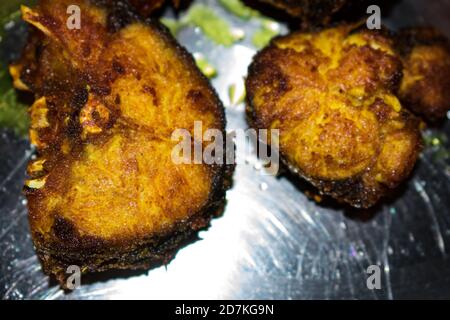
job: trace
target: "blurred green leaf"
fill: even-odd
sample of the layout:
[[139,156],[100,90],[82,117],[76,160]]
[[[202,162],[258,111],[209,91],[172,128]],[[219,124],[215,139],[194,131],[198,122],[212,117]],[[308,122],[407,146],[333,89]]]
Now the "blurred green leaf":
[[195,26],[199,27],[206,36],[217,43],[226,46],[230,46],[237,41],[240,40],[232,31],[230,26],[227,21],[218,16],[213,10],[206,6],[201,4],[193,4],[186,15],[182,20],[181,23]]
[[[16,90],[12,87],[12,80],[8,71],[8,61],[0,60],[0,64],[1,68],[0,73],[0,126],[14,130],[18,134],[24,136],[27,134],[29,123],[29,119],[27,111],[27,106],[20,102],[19,102]],[[5,26],[12,21],[18,21],[20,18],[20,13],[19,9],[21,4],[31,5],[34,1],[27,1],[12,0],[8,1],[3,1],[0,4],[0,50],[10,50],[4,46],[3,40],[7,33]]]
[[261,15],[257,11],[252,9],[244,4],[241,0],[219,0],[219,3],[228,11],[244,20],[248,20],[253,17]]

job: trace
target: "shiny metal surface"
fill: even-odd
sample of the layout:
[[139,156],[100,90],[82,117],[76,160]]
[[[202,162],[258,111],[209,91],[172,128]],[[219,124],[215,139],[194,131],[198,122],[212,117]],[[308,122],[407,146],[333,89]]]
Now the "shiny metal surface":
[[[0,134],[0,295],[4,299],[167,299],[312,299],[375,299],[410,298],[450,298],[450,161],[442,151],[450,146],[446,138],[450,132],[449,121],[443,127],[433,132],[444,132],[443,146],[427,147],[422,156],[412,177],[392,199],[383,203],[371,212],[351,212],[332,203],[316,204],[301,192],[307,185],[285,175],[278,177],[261,175],[261,168],[255,156],[248,157],[246,164],[238,165],[234,177],[234,186],[227,194],[228,203],[223,217],[214,220],[208,230],[200,233],[201,240],[181,250],[168,266],[151,270],[147,273],[120,273],[82,278],[82,288],[66,295],[43,274],[34,252],[28,226],[26,204],[21,192],[27,162],[33,153],[27,141],[6,132]],[[181,31],[179,39],[190,51],[203,53],[218,70],[218,77],[212,81],[226,107],[229,130],[247,127],[244,116],[244,105],[230,106],[228,88],[232,83],[242,87],[242,81],[255,50],[248,38],[228,49],[214,44],[194,28],[188,28]],[[384,22],[393,27],[424,21],[436,24],[445,32],[449,32],[449,1],[402,1],[394,7],[389,19]],[[366,268],[376,263],[382,267],[382,290],[368,290],[366,284]],[[236,27],[251,32],[256,27],[252,21],[246,22],[226,12],[213,0],[205,1]],[[243,152],[242,146],[238,146],[238,152]]]

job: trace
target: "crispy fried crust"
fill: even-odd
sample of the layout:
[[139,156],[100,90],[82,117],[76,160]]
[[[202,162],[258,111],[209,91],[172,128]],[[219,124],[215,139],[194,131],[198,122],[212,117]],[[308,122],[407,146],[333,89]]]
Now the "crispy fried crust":
[[132,6],[136,8],[139,13],[144,16],[148,16],[153,12],[161,7],[165,2],[165,0],[128,0]]
[[258,53],[250,67],[246,84],[248,95],[248,118],[254,128],[280,129],[280,157],[293,172],[307,179],[322,192],[356,207],[371,207],[390,189],[394,188],[408,176],[415,163],[421,148],[421,142],[418,119],[402,107],[395,94],[402,76],[402,66],[399,58],[395,55],[390,38],[378,32],[354,31],[354,27],[346,25],[314,33],[295,33],[277,38],[266,48]]
[[[118,11],[115,7],[100,7],[83,0],[68,0],[58,1],[42,0],[35,9],[23,8],[23,18],[35,28],[21,60],[10,67],[17,88],[31,90],[37,98],[30,110],[31,118],[30,138],[37,147],[39,157],[30,163],[25,191],[28,201],[30,225],[36,250],[46,273],[55,275],[64,287],[65,271],[68,265],[79,265],[84,272],[101,271],[113,268],[131,269],[148,267],[156,263],[166,263],[171,259],[182,242],[209,224],[210,218],[219,213],[224,201],[224,192],[229,182],[230,170],[227,166],[175,164],[170,157],[177,142],[170,139],[174,129],[186,129],[193,135],[194,121],[202,121],[203,131],[216,128],[224,133],[225,123],[223,106],[205,77],[201,75],[190,54],[176,43],[165,28],[154,22],[142,23],[134,20],[134,15],[123,11],[125,5],[121,4],[120,16],[110,14]],[[67,5],[78,4],[83,14],[82,30],[68,30],[65,23]]]
[[426,27],[402,29],[398,35],[398,42],[404,66],[404,77],[401,86],[400,97],[405,106],[409,108],[415,113],[424,117],[427,121],[432,122],[438,121],[444,118],[450,108],[450,44],[448,40],[435,29]]
[[309,22],[310,21],[318,23],[319,22],[324,22],[330,19],[333,15],[341,10],[345,7],[359,2],[362,0],[355,0],[351,1],[347,0],[258,0],[267,3],[279,9],[283,10],[293,17],[299,18]]
[[164,0],[128,0],[130,3],[137,11],[140,15],[146,17],[150,16],[153,12],[159,9],[167,2],[169,2],[173,4],[173,6],[177,8],[183,0],[172,0],[168,1]]

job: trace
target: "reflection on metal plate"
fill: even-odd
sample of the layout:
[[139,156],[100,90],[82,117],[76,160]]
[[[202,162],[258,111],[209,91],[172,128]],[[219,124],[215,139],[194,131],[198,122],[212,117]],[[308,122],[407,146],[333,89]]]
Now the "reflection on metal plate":
[[[210,228],[200,234],[201,240],[181,250],[168,266],[139,273],[119,273],[87,277],[81,288],[69,294],[64,293],[44,275],[33,249],[27,219],[26,203],[21,193],[27,163],[33,152],[28,142],[4,131],[0,136],[0,295],[3,299],[112,299],[116,298],[157,299],[217,299],[344,299],[440,298],[450,298],[450,211],[450,162],[448,157],[439,157],[439,147],[428,147],[423,154],[412,177],[402,188],[394,200],[383,203],[370,214],[359,215],[334,205],[318,204],[309,199],[300,190],[304,184],[287,176],[274,177],[262,175],[256,157],[249,157],[246,163],[237,166],[234,176],[234,185],[227,195],[228,203],[223,217],[214,220]],[[190,51],[202,53],[217,70],[218,74],[212,81],[226,107],[229,131],[246,127],[243,103],[232,105],[229,95],[230,84],[242,91],[243,80],[252,57],[256,51],[249,37],[229,48],[216,45],[202,35],[199,30],[189,27],[180,31],[178,38]],[[450,29],[443,1],[399,1],[386,23],[392,27],[426,21],[435,24],[447,33]],[[241,29],[247,34],[255,30],[256,26],[252,21],[246,22],[227,12],[214,0],[204,1],[233,26]],[[382,272],[382,289],[370,291],[366,285],[368,265],[380,264]],[[448,123],[438,131],[448,136],[450,127]],[[449,148],[448,142],[442,139],[443,147]]]

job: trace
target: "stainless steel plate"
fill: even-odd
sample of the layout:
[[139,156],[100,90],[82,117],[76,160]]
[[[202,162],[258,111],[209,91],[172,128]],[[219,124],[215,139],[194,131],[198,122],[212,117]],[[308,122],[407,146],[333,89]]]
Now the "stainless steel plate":
[[[349,212],[338,206],[326,203],[319,205],[307,198],[301,191],[306,185],[287,176],[274,177],[262,175],[256,157],[249,157],[247,163],[237,166],[234,176],[234,188],[227,193],[228,203],[223,217],[214,220],[210,228],[200,234],[202,240],[182,249],[168,266],[152,270],[147,273],[113,273],[85,278],[81,288],[69,294],[65,294],[43,274],[33,249],[28,226],[26,204],[21,192],[27,162],[33,153],[28,142],[5,131],[0,134],[0,294],[3,299],[99,299],[131,298],[144,299],[222,299],[345,299],[450,298],[450,198],[450,161],[443,151],[449,144],[445,141],[450,131],[449,123],[427,134],[443,133],[442,145],[425,149],[413,176],[394,197],[371,212]],[[181,30],[178,40],[192,52],[202,52],[218,70],[218,77],[212,81],[226,107],[229,129],[246,128],[243,105],[229,106],[228,87],[233,84],[242,85],[242,81],[255,50],[248,37],[230,48],[215,45],[194,28]],[[392,27],[428,22],[450,34],[450,1],[410,1],[399,1],[384,22]],[[218,13],[233,25],[249,34],[257,27],[253,21],[245,22],[227,12],[214,0],[204,0]],[[370,291],[366,285],[366,268],[376,263],[382,267],[382,289]],[[5,60],[9,53],[7,47],[1,55]],[[16,42],[21,39],[10,35],[9,41]],[[23,27],[10,25],[11,32]]]

